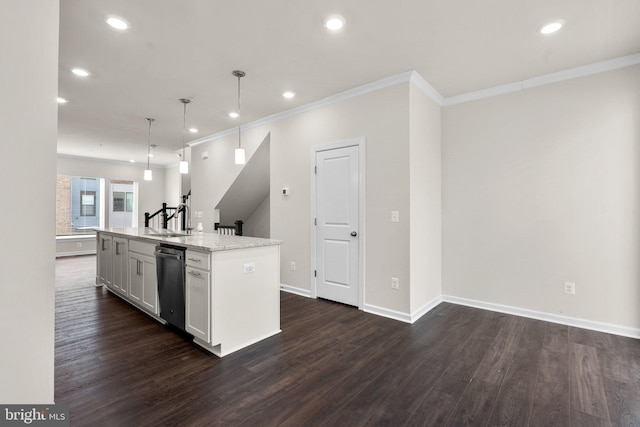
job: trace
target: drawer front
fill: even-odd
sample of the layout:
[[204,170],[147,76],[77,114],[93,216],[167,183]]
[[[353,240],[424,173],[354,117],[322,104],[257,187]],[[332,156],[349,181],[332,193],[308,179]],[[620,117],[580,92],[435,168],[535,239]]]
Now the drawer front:
[[186,264],[187,266],[209,271],[211,267],[210,264],[210,252],[201,252],[190,250],[186,250]]
[[129,240],[129,251],[153,257],[155,257],[155,244],[134,240]]

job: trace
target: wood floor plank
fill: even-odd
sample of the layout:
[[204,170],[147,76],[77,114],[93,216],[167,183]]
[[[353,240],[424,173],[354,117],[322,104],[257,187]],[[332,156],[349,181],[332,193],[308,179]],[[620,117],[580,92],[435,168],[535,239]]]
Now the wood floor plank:
[[585,413],[575,409],[572,409],[570,415],[570,427],[611,427],[611,423],[607,420]]
[[535,395],[536,380],[544,339],[546,323],[527,319],[518,344],[518,348],[502,382],[499,393],[489,420],[490,425],[511,426],[519,426],[528,425]]
[[432,388],[404,425],[410,426],[425,425],[423,426],[443,425],[447,422],[479,368],[479,362],[490,347],[502,325],[505,316],[494,313],[486,312],[474,333],[466,341],[462,342],[454,358],[434,383]]
[[603,420],[609,420],[609,416],[604,386],[600,371],[600,367],[596,348],[591,346],[574,343],[571,344],[570,368],[571,392],[571,407],[581,412],[585,413]]
[[525,322],[522,318],[504,315],[498,315],[502,321],[501,325],[497,330],[490,347],[482,357],[473,378],[459,400],[456,406],[450,415],[446,425],[457,426],[465,426],[484,425],[489,417],[505,374],[515,355]]
[[[346,426],[353,426],[362,425],[379,410],[380,406],[409,378],[414,374],[434,350],[434,346],[439,337],[448,335],[452,326],[447,317],[442,315],[443,311],[439,311],[437,315],[432,315],[412,326],[412,338],[409,344],[400,349],[396,346],[392,351],[400,350],[398,357],[377,376],[375,377],[353,397],[344,403],[339,412],[335,412],[327,417],[321,417],[314,421],[313,425],[317,425]],[[429,327],[425,328],[420,325],[429,319]],[[450,311],[450,306],[446,308],[446,312]],[[418,333],[419,329],[423,333]]]
[[538,369],[533,408],[529,420],[529,425],[542,426],[556,426],[560,427],[569,425],[570,408],[569,393],[569,370],[568,363],[569,355],[568,326],[553,324],[547,324],[545,331],[545,336]]
[[424,399],[442,373],[451,362],[458,355],[467,339],[474,333],[484,313],[480,312],[470,312],[468,316],[456,318],[457,325],[449,330],[448,334],[441,337],[440,341],[435,343],[426,360],[418,366],[417,370],[410,375],[388,398],[385,402],[381,404],[370,418],[366,420],[366,425],[402,425],[408,420]]
[[[456,305],[443,302],[412,325],[373,315],[340,304],[281,293],[281,333],[221,359],[192,344],[190,337],[160,324],[105,289],[95,286],[95,256],[63,258],[56,261],[55,402],[69,405],[72,426],[295,426],[446,425],[564,425],[576,426],[637,424],[640,398],[640,341]],[[593,399],[590,414],[582,410]]]

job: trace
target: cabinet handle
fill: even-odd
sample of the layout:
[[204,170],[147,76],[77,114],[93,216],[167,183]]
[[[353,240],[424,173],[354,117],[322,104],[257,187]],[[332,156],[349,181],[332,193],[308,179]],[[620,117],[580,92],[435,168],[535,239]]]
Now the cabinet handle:
[[103,238],[101,238],[101,250],[103,250],[104,252],[105,248],[105,239]]
[[141,271],[140,266],[141,262],[139,260],[135,260],[137,261],[137,273],[135,274],[139,275],[141,274],[140,269]]
[[203,276],[200,274],[202,273],[200,273],[196,271],[190,270],[189,269],[188,274],[199,277]]
[[198,262],[202,262],[201,261],[200,259],[192,258],[187,258],[188,261]]
[[116,245],[115,249],[115,253],[116,255],[120,255],[119,249],[120,243],[116,241],[115,243]]

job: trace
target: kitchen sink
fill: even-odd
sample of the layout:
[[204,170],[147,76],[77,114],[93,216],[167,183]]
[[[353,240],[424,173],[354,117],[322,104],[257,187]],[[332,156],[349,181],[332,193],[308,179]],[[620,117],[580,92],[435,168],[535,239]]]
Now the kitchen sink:
[[154,232],[150,233],[145,233],[150,236],[161,237],[178,237],[187,236],[189,235],[185,233],[169,232]]

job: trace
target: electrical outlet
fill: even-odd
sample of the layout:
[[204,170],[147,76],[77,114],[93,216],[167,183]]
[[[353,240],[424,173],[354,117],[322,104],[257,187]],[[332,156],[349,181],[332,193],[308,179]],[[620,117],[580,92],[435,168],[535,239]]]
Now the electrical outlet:
[[399,211],[391,211],[391,222],[399,222],[400,218],[399,217]]
[[399,288],[399,278],[392,277],[391,280],[391,285],[392,289],[394,289],[398,290]]
[[77,242],[76,245],[77,248],[82,248],[82,244],[81,242]]
[[295,271],[296,269],[296,262],[292,262],[294,261],[290,262],[290,269],[291,271]]
[[255,271],[255,263],[245,263],[244,266],[244,274],[256,272]]
[[576,295],[575,294],[575,288],[576,286],[574,282],[565,282],[564,285],[564,290],[566,294]]

